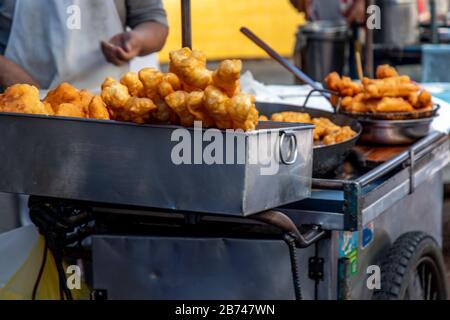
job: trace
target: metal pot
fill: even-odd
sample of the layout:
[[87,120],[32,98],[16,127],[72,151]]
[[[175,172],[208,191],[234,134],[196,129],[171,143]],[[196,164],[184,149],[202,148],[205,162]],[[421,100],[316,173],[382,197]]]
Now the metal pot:
[[298,31],[294,55],[294,64],[313,79],[320,82],[331,72],[336,71],[341,74],[343,73],[347,60],[349,49],[349,44],[350,32],[345,22],[329,21],[323,20],[310,23],[300,27]]
[[419,28],[418,30],[419,18],[418,9],[416,0],[376,0],[375,2],[378,7],[379,5],[381,16],[381,29],[374,29],[374,43],[384,45],[390,47],[401,47],[407,45],[414,44],[419,42]]

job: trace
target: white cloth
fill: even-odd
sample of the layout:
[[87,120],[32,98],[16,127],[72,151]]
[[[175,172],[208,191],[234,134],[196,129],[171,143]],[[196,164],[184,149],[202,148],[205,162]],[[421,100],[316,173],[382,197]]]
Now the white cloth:
[[31,252],[36,245],[38,240],[38,232],[34,226],[29,226],[16,229],[0,235],[0,256],[5,257],[0,260],[0,297],[2,293],[2,289],[20,268],[29,257]]
[[[99,87],[105,77],[110,76],[117,78],[128,70],[129,66],[116,67],[106,61],[100,49],[100,43],[103,39],[107,41],[113,36],[124,31],[123,27],[113,0],[17,0],[9,42],[4,56],[13,61],[24,68],[33,78],[37,80],[43,89],[49,89],[64,81],[71,82],[75,87],[93,90]],[[69,28],[67,22],[71,15],[67,9],[72,6],[78,6],[81,20],[80,29]]]
[[141,57],[138,57],[132,60],[130,64],[130,71],[133,72],[137,72],[142,69],[145,68],[149,67],[154,68],[158,70],[160,70],[159,57],[157,53],[154,53],[149,55]]

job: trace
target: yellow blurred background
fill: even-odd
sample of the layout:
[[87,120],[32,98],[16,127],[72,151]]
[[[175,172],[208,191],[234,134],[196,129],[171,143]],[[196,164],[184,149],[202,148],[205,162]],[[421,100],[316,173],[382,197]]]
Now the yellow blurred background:
[[[298,26],[304,23],[303,15],[299,14],[291,5],[288,0],[191,0],[192,16],[193,47],[205,52],[209,60],[216,60],[226,58],[267,58],[266,54],[243,35],[239,30],[241,26],[246,26],[268,43],[282,55],[291,56],[293,52],[296,31]],[[167,11],[170,25],[170,35],[166,45],[160,55],[161,62],[168,62],[168,52],[181,47],[181,0],[164,0],[164,4]]]

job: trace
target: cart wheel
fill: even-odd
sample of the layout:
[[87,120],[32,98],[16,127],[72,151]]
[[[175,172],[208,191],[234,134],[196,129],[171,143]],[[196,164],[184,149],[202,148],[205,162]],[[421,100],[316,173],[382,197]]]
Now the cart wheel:
[[446,275],[445,267],[440,248],[432,237],[422,232],[411,232],[403,235],[395,241],[381,265],[381,289],[374,292],[373,299],[380,300],[444,300],[447,298]]

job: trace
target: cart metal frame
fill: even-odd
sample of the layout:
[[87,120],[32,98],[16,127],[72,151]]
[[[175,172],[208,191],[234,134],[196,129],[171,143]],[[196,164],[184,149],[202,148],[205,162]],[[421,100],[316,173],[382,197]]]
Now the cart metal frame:
[[[283,238],[264,237],[251,240],[243,239],[241,235],[225,235],[180,237],[154,233],[143,236],[124,234],[117,236],[110,234],[94,236],[94,284],[96,289],[107,290],[109,298],[128,298],[120,288],[124,286],[130,288],[139,283],[140,292],[134,291],[133,297],[146,298],[152,290],[163,294],[149,295],[153,298],[187,298],[226,299],[230,298],[265,299],[295,299],[295,286],[290,285],[281,293],[275,282],[286,283],[286,274],[281,275],[279,261],[285,259],[285,264],[290,265],[285,243],[287,235],[292,235],[296,240],[297,281],[301,284],[303,299],[371,299],[373,292],[365,285],[368,277],[367,267],[380,264],[380,260],[395,240],[409,231],[421,231],[431,236],[442,246],[442,217],[443,197],[442,170],[450,158],[450,145],[447,135],[434,132],[406,151],[355,180],[314,180],[312,196],[308,199],[246,218],[153,210],[128,211],[121,209],[108,211],[121,215],[136,214],[148,217],[157,217],[171,219],[183,219],[194,225],[199,222],[232,223],[251,226],[273,225],[282,230]],[[233,249],[217,257],[210,257],[212,266],[227,262],[229,258],[246,259],[238,254],[245,248],[251,256],[253,248],[248,244],[252,242],[257,252],[267,243],[266,255],[260,256],[257,266],[251,264],[240,267],[239,271],[232,268],[221,270],[217,282],[204,283],[204,292],[208,292],[208,296],[203,296],[198,284],[202,277],[196,280],[188,276],[170,272],[154,283],[143,285],[141,279],[136,279],[134,270],[170,268],[172,261],[156,262],[149,253],[144,259],[150,266],[131,264],[138,258],[131,252],[141,252],[140,248],[158,244],[163,246],[175,256],[178,249],[188,242],[207,244],[208,251],[217,252],[225,243],[233,242]],[[349,274],[349,260],[341,255],[340,248],[344,233],[357,235],[357,273]],[[122,275],[121,280],[111,282],[111,275],[103,271],[112,263],[125,266],[131,271],[126,275]],[[370,223],[373,227],[373,240],[365,248],[362,244],[363,231]],[[201,271],[207,279],[217,276],[214,269],[208,269],[210,262],[204,261],[205,269]],[[185,295],[174,289],[171,293],[163,290],[171,287],[175,283],[183,283]],[[230,287],[225,279],[242,279],[242,287]],[[188,258],[196,256],[200,259],[209,255],[193,249]],[[260,264],[269,269],[273,268],[275,274],[260,273]],[[246,283],[250,279],[257,284],[254,291],[249,292]],[[222,287],[221,292],[212,293],[207,290],[210,285]],[[199,272],[198,266],[186,270],[188,274]],[[181,256],[176,263],[188,263]],[[197,289],[194,293],[190,288],[194,283]],[[275,242],[281,246],[274,250]],[[122,259],[111,259],[118,256]]]

